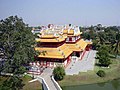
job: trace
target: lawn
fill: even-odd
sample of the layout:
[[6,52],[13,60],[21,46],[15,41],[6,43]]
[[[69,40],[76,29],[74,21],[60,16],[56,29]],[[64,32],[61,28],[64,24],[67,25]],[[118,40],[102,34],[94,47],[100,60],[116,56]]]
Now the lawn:
[[[29,76],[25,75],[23,78],[22,76],[23,84],[26,84],[24,85],[22,90],[42,90],[42,84],[38,81],[34,81],[36,82],[29,83],[30,79],[31,80],[33,79]],[[0,76],[0,86],[4,80],[5,81],[8,77],[6,77]]]
[[23,88],[23,90],[42,90],[42,84],[38,81],[36,81],[31,83],[27,82],[33,79],[31,77],[26,75],[27,76],[25,76],[22,78],[23,82],[25,85]]
[[[95,83],[106,82],[106,81],[115,79],[120,78],[120,60],[117,60],[116,59],[112,60],[113,62],[110,66],[109,68],[103,68],[95,65],[95,67],[93,71],[84,72],[80,73],[77,75],[66,75],[64,79],[65,80],[63,80],[59,82],[60,86],[69,86],[73,85],[71,86],[76,85],[90,84]],[[96,72],[99,70],[104,70],[106,72],[106,76],[102,78],[96,75]]]

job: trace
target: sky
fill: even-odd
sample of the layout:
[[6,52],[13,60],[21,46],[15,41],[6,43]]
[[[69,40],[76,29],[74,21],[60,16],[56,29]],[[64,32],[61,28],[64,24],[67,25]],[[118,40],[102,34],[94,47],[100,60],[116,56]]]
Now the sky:
[[23,18],[24,22],[30,26],[35,26],[53,24],[61,25],[64,24],[70,24],[82,26],[86,26],[99,24],[99,23],[103,25],[120,25],[120,0],[0,0],[0,20],[3,19],[7,18],[7,17],[16,15]]

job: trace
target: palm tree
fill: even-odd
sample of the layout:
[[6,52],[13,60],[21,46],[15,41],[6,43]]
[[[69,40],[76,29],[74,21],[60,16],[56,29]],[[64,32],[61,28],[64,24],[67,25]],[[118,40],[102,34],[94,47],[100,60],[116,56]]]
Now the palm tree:
[[106,42],[105,37],[106,35],[102,32],[98,34],[99,40],[101,45],[102,43],[102,45]]
[[115,53],[116,58],[120,50],[120,34],[119,30],[116,36],[116,43],[114,44],[114,48],[113,49]]

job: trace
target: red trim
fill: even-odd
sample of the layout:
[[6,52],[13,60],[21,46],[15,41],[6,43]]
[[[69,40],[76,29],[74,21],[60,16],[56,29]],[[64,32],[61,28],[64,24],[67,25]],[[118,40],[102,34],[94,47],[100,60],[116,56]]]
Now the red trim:
[[81,55],[81,59],[80,59],[81,61],[84,56],[86,52],[86,50],[82,52],[84,53]]
[[58,42],[38,42],[37,45],[39,47],[50,47],[55,48],[60,46],[64,44],[65,43],[65,39],[64,41]]
[[67,66],[71,63],[71,59],[68,59],[67,62],[67,64],[63,67],[67,68]]

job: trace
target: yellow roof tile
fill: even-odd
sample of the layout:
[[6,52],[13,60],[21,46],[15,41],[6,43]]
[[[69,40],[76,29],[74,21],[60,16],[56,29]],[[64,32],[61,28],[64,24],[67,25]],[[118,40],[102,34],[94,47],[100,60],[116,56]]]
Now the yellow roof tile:
[[73,52],[67,47],[66,46],[64,43],[63,45],[57,48],[46,48],[40,47],[36,47],[35,50],[42,51],[40,52],[44,51],[48,52],[44,55],[42,55],[42,54],[37,57],[51,58],[57,58],[61,59],[66,58]]
[[[36,47],[35,50],[42,51],[40,52],[44,51],[48,52],[44,55],[41,54],[37,57],[48,58],[55,58],[62,59],[66,58],[74,51],[83,51],[87,45],[88,43],[82,39],[80,39],[77,43],[73,44],[62,44],[64,45],[57,47],[59,48],[55,48],[41,47]],[[50,41],[51,43],[52,38]],[[48,40],[47,38],[46,40]]]
[[36,42],[60,42],[64,41],[66,37],[64,36],[57,38],[48,38],[50,39],[44,38],[40,38],[36,39]]
[[83,33],[81,31],[80,33],[74,34],[68,34],[68,36],[77,36]]
[[76,44],[82,49],[80,50],[84,50],[87,45],[86,41],[85,41],[83,39],[79,40]]
[[74,35],[74,30],[72,29],[67,33],[70,35]]
[[67,45],[69,48],[70,49],[73,51],[81,51],[81,48],[75,44],[67,44]]
[[88,43],[82,39],[77,42],[78,43],[72,44],[65,44],[73,51],[83,51],[87,45]]
[[42,35],[41,38],[55,38],[55,36],[53,35]]
[[90,41],[88,41],[87,44],[92,44],[92,42]]
[[67,34],[68,32],[67,28],[66,30],[65,28],[63,31],[63,34]]

